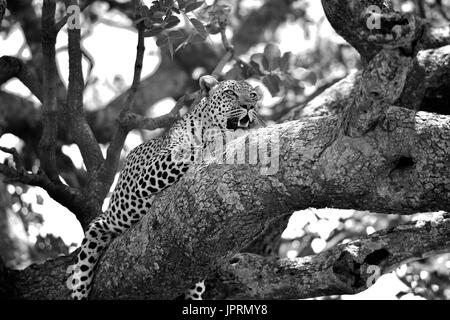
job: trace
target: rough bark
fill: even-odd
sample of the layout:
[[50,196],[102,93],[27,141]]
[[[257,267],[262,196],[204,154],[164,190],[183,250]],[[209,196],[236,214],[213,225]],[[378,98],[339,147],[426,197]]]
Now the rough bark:
[[382,231],[361,239],[337,246],[313,256],[293,259],[278,259],[271,257],[263,257],[251,254],[239,254],[232,258],[229,263],[223,265],[213,279],[208,279],[207,297],[218,299],[298,299],[341,294],[354,294],[364,291],[374,284],[381,275],[393,271],[403,263],[421,259],[441,253],[449,252],[450,244],[450,216],[446,215],[435,220],[418,222],[417,225],[403,225],[387,231]]
[[[260,175],[261,165],[221,165],[212,163],[196,166],[177,184],[157,197],[148,215],[135,227],[113,242],[100,262],[93,291],[93,298],[174,298],[193,282],[214,272],[261,233],[272,220],[286,213],[310,207],[327,207],[350,208],[390,214],[398,213],[407,214],[418,212],[443,210],[449,207],[450,157],[450,117],[415,112],[409,110],[392,107],[387,110],[384,121],[364,136],[355,138],[340,136],[330,145],[337,119],[328,117],[314,119],[306,122],[296,121],[260,130],[262,138],[277,134],[280,140],[279,170],[273,175]],[[66,292],[62,280],[67,258],[62,262],[52,261],[17,275],[19,282],[25,279],[37,279],[27,291],[22,291],[22,297],[30,297],[29,293],[41,286],[46,286],[42,299]],[[236,140],[232,145],[237,148],[240,140]],[[448,244],[440,249],[448,250]]]

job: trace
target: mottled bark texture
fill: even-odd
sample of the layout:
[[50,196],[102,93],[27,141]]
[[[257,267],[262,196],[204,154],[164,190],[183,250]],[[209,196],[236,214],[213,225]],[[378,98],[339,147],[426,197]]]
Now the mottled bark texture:
[[[327,207],[350,208],[390,214],[400,214],[444,210],[450,206],[450,118],[391,107],[386,111],[385,119],[363,137],[340,136],[330,145],[338,119],[325,117],[307,121],[296,121],[259,130],[261,137],[279,136],[279,169],[274,175],[261,175],[261,165],[222,165],[213,163],[196,166],[178,183],[157,197],[148,215],[135,227],[113,242],[100,262],[92,294],[94,298],[151,298],[174,298],[193,282],[216,272],[263,231],[271,220],[286,213],[310,207]],[[30,288],[22,287],[21,296],[29,299],[33,291],[45,286],[45,291],[40,294],[40,298],[49,298],[66,293],[63,280],[66,263],[59,261],[52,261],[40,266],[36,266],[16,275],[21,283],[34,279]],[[244,137],[235,141],[232,148],[238,148]],[[440,250],[448,250],[448,243],[442,243]]]
[[392,271],[404,262],[423,258],[448,251],[450,244],[450,215],[445,215],[429,221],[421,221],[414,225],[405,225],[386,231],[380,231],[368,237],[337,246],[314,256],[292,259],[278,259],[271,257],[263,257],[251,254],[239,254],[232,258],[228,264],[224,264],[214,278],[208,279],[209,289],[206,294],[211,297],[222,299],[297,299],[340,294],[355,294],[365,290],[375,283],[379,276]]

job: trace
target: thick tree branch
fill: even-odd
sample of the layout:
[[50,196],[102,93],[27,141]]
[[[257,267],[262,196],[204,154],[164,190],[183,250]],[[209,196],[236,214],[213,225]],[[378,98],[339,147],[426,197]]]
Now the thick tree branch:
[[354,294],[364,291],[374,284],[380,275],[391,272],[404,263],[418,260],[441,253],[446,253],[450,251],[450,217],[448,214],[433,221],[420,221],[415,225],[403,225],[390,230],[378,232],[368,237],[337,246],[314,256],[292,259],[279,259],[243,253],[237,255],[221,267],[216,277],[208,280],[207,298],[224,299],[295,299],[308,298],[331,295]]
[[[68,124],[71,129],[71,133],[79,148],[88,172],[94,175],[100,168],[103,163],[103,155],[91,129],[85,119],[83,108],[83,100],[84,82],[81,63],[82,59],[82,55],[80,45],[80,30],[76,28],[68,29],[69,39],[69,81],[67,98]],[[70,5],[78,5],[78,0],[71,0]]]
[[42,12],[42,40],[43,60],[44,64],[43,69],[43,79],[44,85],[42,111],[42,125],[43,127],[41,139],[39,143],[39,156],[41,160],[41,165],[43,170],[52,181],[59,181],[56,163],[56,157],[55,153],[57,133],[57,119],[58,113],[57,106],[56,83],[56,78],[57,70],[55,58],[55,49],[57,32],[55,30],[55,18],[56,2],[52,0],[44,0]]
[[[261,165],[216,165],[213,159],[195,167],[178,183],[157,197],[148,215],[143,218],[142,222],[111,244],[99,265],[93,292],[93,298],[174,298],[193,282],[212,274],[259,235],[273,219],[287,213],[311,207],[349,208],[392,214],[400,212],[404,214],[444,210],[450,206],[450,167],[448,163],[450,148],[450,139],[442,138],[450,135],[450,117],[421,113],[416,114],[410,110],[391,107],[386,112],[384,120],[365,135],[355,138],[340,136],[330,145],[338,119],[327,117],[291,122],[257,131],[265,142],[269,143],[269,137],[279,138],[279,157],[273,158],[272,165],[277,168],[272,175],[261,175]],[[60,293],[68,292],[60,281],[51,291]],[[245,136],[232,143],[230,151],[238,149]],[[61,279],[64,267],[58,267],[52,276]],[[40,265],[44,282],[48,282],[46,265]]]

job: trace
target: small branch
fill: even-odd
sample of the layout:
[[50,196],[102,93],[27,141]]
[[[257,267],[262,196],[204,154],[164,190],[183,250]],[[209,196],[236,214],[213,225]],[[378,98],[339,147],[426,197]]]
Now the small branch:
[[43,75],[44,90],[43,94],[42,117],[43,129],[41,139],[39,143],[38,150],[42,168],[53,182],[59,180],[57,172],[55,150],[56,144],[58,111],[57,109],[56,78],[57,70],[55,58],[56,54],[55,51],[56,37],[57,33],[55,30],[55,18],[56,2],[52,0],[44,0],[42,12],[42,41],[43,63],[44,74]]
[[233,58],[234,54],[234,48],[229,42],[226,35],[226,31],[227,21],[222,19],[219,23],[220,31],[222,42],[226,51],[226,53],[219,62],[211,74],[213,77],[218,78],[226,64]]
[[[128,133],[132,128],[125,121],[134,105],[137,91],[140,85],[144,54],[145,50],[144,37],[144,26],[142,22],[137,25],[138,31],[138,40],[134,70],[133,82],[129,90],[126,102],[119,115],[119,124],[116,130],[111,143],[107,151],[107,155],[102,176],[102,182],[108,187],[112,182],[117,169],[118,164],[120,157],[120,153]],[[139,5],[140,5],[140,1],[136,0],[135,4],[136,12]]]
[[135,129],[156,130],[154,129],[165,128],[170,127],[173,123],[181,119],[180,112],[181,108],[183,108],[186,104],[187,97],[183,95],[183,97],[179,99],[173,109],[169,113],[159,117],[153,118],[147,118],[133,113],[129,114],[127,121],[127,125]]
[[5,183],[22,183],[27,185],[40,187],[47,191],[50,197],[64,206],[75,214],[83,227],[86,227],[92,214],[96,209],[87,198],[86,198],[77,190],[67,186],[58,181],[52,181],[44,172],[40,170],[36,173],[29,173],[23,168],[22,163],[15,149],[11,149],[0,147],[0,151],[6,152],[12,155],[15,163],[15,168],[4,164],[0,164],[0,174],[5,175]]
[[41,86],[36,76],[27,66],[22,60],[16,57],[10,56],[2,56],[0,59],[0,85],[5,83],[14,77],[20,80],[42,103],[43,97],[42,90]]

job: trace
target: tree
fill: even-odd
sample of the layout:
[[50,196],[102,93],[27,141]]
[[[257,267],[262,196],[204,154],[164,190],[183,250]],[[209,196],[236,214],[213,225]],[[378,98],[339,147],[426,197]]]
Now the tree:
[[[287,215],[301,209],[330,207],[401,215],[448,210],[450,190],[449,54],[450,30],[448,25],[436,27],[423,16],[395,11],[393,3],[379,0],[350,1],[322,0],[323,9],[331,25],[360,55],[362,70],[323,88],[302,103],[290,104],[284,99],[273,117],[279,123],[260,130],[257,134],[267,141],[278,137],[277,172],[260,175],[261,165],[218,165],[213,158],[191,169],[180,182],[158,195],[149,213],[141,222],[111,244],[99,264],[92,294],[93,298],[175,298],[198,279],[207,278],[207,298],[300,298],[361,292],[376,280],[374,276],[391,270],[402,263],[450,250],[450,217],[445,213],[435,220],[385,230],[304,258],[286,259],[263,255],[262,248],[285,228]],[[244,31],[264,23],[269,28],[275,28],[286,20],[291,11],[307,20],[303,9],[292,11],[295,1],[266,1],[262,7],[243,18],[235,13],[238,21],[232,46],[225,32],[227,25],[234,25],[227,7],[216,1],[210,7],[194,1],[157,1],[150,7],[104,0],[110,7],[123,11],[134,20],[138,33],[133,83],[126,93],[98,111],[88,113],[83,110],[84,81],[81,62],[84,54],[80,44],[80,28],[68,28],[69,82],[67,90],[57,72],[55,57],[55,37],[72,16],[68,12],[55,21],[56,1],[44,0],[40,22],[28,0],[8,2],[9,16],[21,24],[33,58],[30,62],[7,56],[0,57],[0,84],[16,76],[43,104],[37,110],[25,100],[4,92],[0,96],[4,132],[13,133],[25,141],[31,155],[22,155],[12,149],[0,149],[12,155],[15,165],[1,164],[0,171],[9,182],[43,187],[53,199],[72,210],[84,228],[99,213],[119,166],[122,147],[129,130],[165,128],[178,119],[180,108],[194,104],[201,94],[191,80],[191,71],[200,66],[218,77],[259,78],[274,95],[290,91],[300,95],[302,89],[295,80],[314,81],[310,73],[292,67],[293,56],[281,55],[276,45],[266,45],[264,53],[253,55],[247,62],[238,55],[262,39],[262,29],[249,40]],[[64,278],[73,256],[64,256],[18,271],[8,270],[0,262],[0,282],[4,295],[22,298],[54,298],[69,297]],[[158,70],[147,79],[141,80],[145,36],[154,36],[165,54]],[[165,116],[151,119],[144,116],[145,107],[168,95],[179,99],[175,108]],[[79,146],[87,171],[81,173],[60,151],[60,144],[73,142]],[[219,55],[206,43],[200,42],[208,33],[221,35],[224,50]],[[244,143],[252,145],[252,140],[245,135],[229,144],[229,151],[236,151]],[[87,11],[92,1],[70,0],[65,3]],[[186,17],[187,29],[172,29],[179,23],[178,14]],[[39,171],[31,171],[29,158],[40,159]],[[99,143],[110,142],[105,158],[102,154]],[[171,78],[181,79],[179,83],[164,84]],[[231,63],[231,70],[223,75],[223,67]],[[203,19],[188,14],[196,10]],[[200,52],[203,59],[192,61]]]

